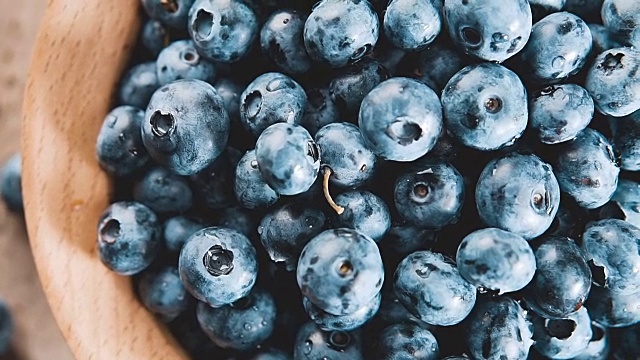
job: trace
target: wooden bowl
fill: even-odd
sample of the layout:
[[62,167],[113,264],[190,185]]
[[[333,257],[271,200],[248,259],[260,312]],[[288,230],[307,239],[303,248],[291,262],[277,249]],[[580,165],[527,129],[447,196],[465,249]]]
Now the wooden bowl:
[[95,140],[104,117],[111,107],[115,87],[125,66],[139,30],[139,0],[86,1],[68,0],[50,0],[36,42],[25,95],[22,140],[23,168],[23,187],[27,227],[38,272],[53,313],[75,357],[79,359],[187,359],[185,355],[169,333],[137,300],[129,278],[118,276],[103,266],[97,255],[97,220],[110,201],[111,180],[100,168],[95,155]]

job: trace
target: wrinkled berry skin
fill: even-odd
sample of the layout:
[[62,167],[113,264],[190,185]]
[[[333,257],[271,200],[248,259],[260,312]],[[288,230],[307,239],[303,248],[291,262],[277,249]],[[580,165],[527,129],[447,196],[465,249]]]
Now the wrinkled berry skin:
[[534,155],[512,153],[505,156],[493,159],[486,166],[479,177],[475,193],[478,212],[482,220],[487,226],[500,228],[517,234],[528,240],[535,238],[545,232],[550,226],[558,210],[560,202],[560,189],[551,167]]
[[244,91],[240,98],[240,112],[241,120],[246,129],[257,137],[269,126],[278,123],[299,124],[307,105],[307,97],[305,91],[299,84],[289,77],[281,73],[269,72],[261,75],[251,82]]
[[241,205],[246,208],[253,209],[260,207],[266,207],[273,204],[278,200],[279,196],[264,180],[258,168],[258,163],[256,159],[255,150],[250,150],[245,153],[238,164],[235,171],[235,176],[234,187],[236,198]]
[[262,219],[258,228],[258,231],[262,245],[270,257],[275,262],[284,262],[286,268],[290,271],[294,270],[297,265],[299,256],[306,244],[323,230],[327,221],[325,214],[321,211],[306,204],[301,202],[287,202],[271,209]]
[[546,87],[535,94],[529,103],[529,116],[531,127],[536,130],[539,140],[546,144],[556,144],[574,139],[578,133],[588,126],[594,114],[594,104],[593,100],[587,91],[579,85],[573,84],[562,84]]
[[343,360],[363,360],[361,334],[357,331],[348,332],[338,331],[322,331],[314,322],[310,321],[300,327],[296,336],[293,352],[293,359],[298,360],[315,360],[320,359]]
[[591,223],[584,232],[582,247],[588,259],[592,261],[594,265],[603,267],[605,275],[604,287],[615,293],[625,295],[640,292],[640,229],[628,222],[617,219],[606,219]]
[[464,181],[457,169],[448,163],[437,160],[425,160],[416,165],[409,171],[399,176],[396,180],[394,192],[394,202],[396,209],[402,218],[414,226],[432,229],[440,229],[450,224],[457,222],[464,202]]
[[381,82],[388,79],[389,75],[386,69],[378,61],[366,58],[355,64],[344,68],[331,80],[330,87],[331,98],[343,115],[345,117],[351,118],[354,114],[357,115],[364,97]]
[[527,0],[517,0],[506,2],[498,2],[490,0],[471,1],[465,0],[444,0],[444,14],[452,41],[461,51],[487,61],[501,62],[513,56],[523,48],[529,39],[532,27],[532,16],[531,9]]
[[434,147],[442,129],[442,108],[440,100],[434,91],[424,84],[409,78],[396,77],[385,81],[378,85],[366,96],[362,102],[359,114],[359,127],[367,146],[377,155],[387,160],[407,162],[415,160],[424,155]]
[[461,277],[456,267],[446,260],[441,254],[428,251],[418,251],[411,254],[401,261],[394,274],[393,283],[395,293],[399,300],[412,314],[428,324],[443,326],[451,326],[459,323],[467,317],[473,308],[476,301],[476,288]]
[[557,12],[547,16],[533,25],[531,36],[526,45],[519,55],[523,65],[523,72],[537,83],[555,83],[578,72],[585,63],[592,46],[592,35],[586,23],[577,16],[567,12]]
[[625,179],[620,179],[611,201],[615,202],[624,215],[624,220],[632,224],[637,227],[640,227],[640,183],[639,183]]
[[115,108],[109,112],[105,118],[97,138],[96,149],[96,153],[101,166],[106,171],[110,174],[116,176],[126,176],[131,174],[146,164],[149,158],[141,138],[140,130],[144,117],[144,111],[136,107],[124,105]]
[[383,25],[384,32],[389,41],[397,48],[407,51],[418,51],[423,49],[431,43],[440,32],[442,25],[441,14],[441,1],[429,0],[393,0],[390,1],[384,14]]
[[319,308],[306,298],[303,298],[303,305],[310,318],[317,324],[319,328],[325,331],[348,331],[356,329],[360,327],[375,316],[380,306],[382,296],[379,292],[371,301],[352,313],[344,315],[333,315],[326,312]]
[[612,147],[607,139],[601,134],[594,130],[588,128],[581,131],[573,141],[564,143],[558,149],[554,167],[554,171],[562,191],[572,197],[581,206],[588,209],[598,208],[606,203],[612,196],[617,186],[619,170]]
[[300,123],[304,127],[308,130],[311,135],[315,136],[319,129],[329,124],[341,121],[339,110],[337,106],[332,100],[329,89],[326,87],[321,87],[319,88],[312,88],[307,91],[308,104]]
[[345,122],[339,122],[326,125],[319,130],[315,136],[315,141],[319,148],[322,155],[321,162],[323,166],[328,166],[332,172],[330,179],[331,183],[344,188],[355,188],[362,185],[373,176],[378,161],[375,155],[367,146],[360,130],[358,126]]
[[183,245],[190,237],[192,235],[199,230],[203,229],[205,226],[193,220],[183,216],[175,216],[164,221],[163,228],[163,235],[165,247],[168,251],[172,252],[179,253]]
[[303,127],[284,123],[277,123],[269,127],[261,133],[256,143],[256,157],[259,169],[264,179],[271,188],[281,195],[295,195],[306,192],[314,183],[318,175],[320,164],[320,154],[317,146],[310,135]]
[[123,77],[120,83],[118,93],[118,98],[121,105],[130,105],[145,110],[153,93],[161,86],[157,77],[156,65],[155,62],[145,62],[132,67]]
[[253,349],[264,341],[274,332],[277,311],[275,302],[270,293],[261,289],[255,289],[244,299],[237,303],[217,308],[210,307],[205,303],[199,303],[197,307],[197,319],[202,329],[215,344],[223,348],[230,348],[244,351]]
[[159,214],[172,213],[183,213],[191,207],[193,199],[192,192],[186,179],[171,173],[167,170],[161,167],[156,167],[149,170],[135,185],[133,191],[133,196],[134,200],[147,206],[155,212]]
[[541,354],[549,358],[556,359],[569,359],[579,355],[586,349],[592,336],[591,320],[586,308],[581,308],[578,312],[568,315],[565,319],[555,320],[550,320],[535,316],[532,320],[534,328],[534,348]]
[[159,250],[161,241],[158,221],[155,213],[144,205],[134,202],[117,202],[112,204],[103,212],[98,225],[98,250],[100,258],[104,265],[111,270],[121,275],[133,275],[147,268],[155,258]]
[[451,48],[446,44],[437,42],[420,53],[416,70],[413,72],[416,79],[424,83],[438,93],[442,91],[449,80],[459,71],[464,68],[465,63],[461,55],[455,49]]
[[536,270],[536,261],[533,250],[525,239],[515,234],[496,228],[488,228],[475,231],[466,236],[459,245],[456,257],[457,266],[462,277],[476,286],[505,293],[519,290],[525,287],[532,279]]
[[640,3],[631,1],[619,0],[605,0],[602,5],[601,12],[602,21],[605,27],[627,45],[632,46],[636,48],[640,47]]
[[147,108],[142,126],[142,140],[149,154],[158,164],[179,175],[192,175],[202,170],[211,164],[226,148],[230,128],[229,119],[221,97],[211,85],[200,80],[179,80],[162,87],[155,92],[151,99]]
[[[180,277],[186,289],[197,299],[213,307],[219,307],[230,304],[247,295],[251,290],[256,280],[258,269],[256,250],[245,236],[235,230],[221,227],[210,227],[201,230],[192,235],[182,248],[179,258],[179,267]],[[210,253],[217,254],[218,258],[210,255]]]
[[0,195],[10,210],[17,212],[22,212],[23,208],[22,188],[21,181],[21,158],[20,153],[16,153],[7,160],[2,169],[0,177]]
[[142,0],[141,2],[144,9],[150,18],[155,19],[170,27],[181,30],[186,29],[187,21],[187,17],[190,8],[193,4],[195,0],[171,0],[167,1],[159,0]]
[[478,304],[467,320],[467,342],[469,349],[469,354],[474,359],[492,359],[509,360],[526,359],[532,344],[533,331],[531,322],[525,317],[525,312],[517,302],[506,296],[502,296]]
[[387,232],[391,226],[391,216],[388,208],[384,200],[369,191],[357,190],[342,193],[335,197],[335,201],[337,205],[341,206],[346,210],[341,214],[336,214],[336,218],[335,225],[339,227],[345,227],[354,229],[371,238],[375,241],[379,241]]
[[446,128],[454,137],[465,145],[480,150],[495,150],[512,143],[521,136],[526,128],[528,117],[526,89],[516,74],[507,68],[497,64],[489,63],[483,63],[475,65],[467,66],[454,75],[449,81],[442,92],[442,103]]
[[593,286],[585,305],[589,311],[591,318],[595,321],[604,326],[614,328],[629,326],[640,322],[640,292],[627,295],[623,295],[611,292],[609,289],[598,286]]
[[345,315],[353,313],[370,302],[381,289],[384,278],[384,270],[379,251],[375,242],[370,238],[352,229],[340,228],[322,232],[311,240],[304,248],[298,261],[297,274],[297,281],[303,295],[322,310],[334,315]]
[[378,334],[378,340],[376,346],[376,354],[379,359],[390,360],[416,359],[419,360],[435,360],[439,359],[439,348],[438,341],[430,331],[421,327],[414,323],[409,322],[399,323],[387,327]]
[[161,51],[156,60],[156,67],[158,80],[161,85],[165,85],[179,79],[196,79],[211,82],[215,79],[217,72],[215,65],[207,60],[202,58],[198,53],[193,40],[179,40],[172,43]]
[[618,117],[626,116],[640,109],[640,74],[637,70],[637,65],[640,61],[640,54],[638,50],[626,47],[609,49],[598,55],[588,71],[584,86],[594,98],[596,109],[603,114]]
[[612,141],[615,149],[620,155],[620,165],[622,169],[630,171],[640,171],[640,109],[627,116],[619,118],[610,118],[609,122],[613,135]]
[[142,273],[138,287],[138,292],[141,300],[145,307],[151,312],[157,315],[165,322],[170,322],[179,316],[182,312],[186,310],[189,304],[190,298],[180,279],[177,266],[169,266],[158,269],[148,270]]
[[6,353],[10,346],[10,343],[13,337],[14,330],[14,326],[12,316],[7,306],[4,302],[0,301],[0,356]]
[[263,26],[260,32],[260,45],[264,56],[272,60],[278,67],[282,71],[289,74],[302,74],[307,72],[311,68],[312,63],[306,51],[303,38],[303,33],[306,16],[295,10],[282,9],[272,13]]
[[566,317],[579,309],[587,297],[591,286],[592,276],[583,251],[577,246],[573,240],[565,237],[553,236],[546,239],[535,251],[537,270],[533,280],[525,290],[525,298],[529,306],[542,317],[558,319]]
[[250,6],[241,0],[196,0],[188,13],[188,31],[200,54],[213,61],[225,63],[235,62],[244,56],[249,50],[259,31],[259,21]]
[[367,54],[375,45],[378,39],[379,31],[379,22],[378,17],[369,1],[351,0],[322,0],[314,6],[312,11],[305,23],[304,30],[304,43],[309,55],[313,60],[338,68],[357,61]]

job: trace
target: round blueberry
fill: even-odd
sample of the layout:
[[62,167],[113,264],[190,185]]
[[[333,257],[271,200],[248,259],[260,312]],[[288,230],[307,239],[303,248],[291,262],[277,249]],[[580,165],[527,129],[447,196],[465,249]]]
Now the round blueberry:
[[562,319],[546,319],[536,316],[533,317],[534,332],[533,340],[535,341],[534,348],[541,354],[552,359],[570,359],[581,354],[588,347],[592,334],[591,320],[586,308],[582,308],[578,311]]
[[296,336],[293,354],[293,358],[297,360],[315,360],[320,359],[343,360],[363,360],[364,358],[361,351],[362,343],[361,337],[358,331],[347,332],[341,331],[323,331],[313,322],[308,322],[300,327]]
[[234,186],[236,198],[242,206],[249,209],[253,209],[258,207],[269,206],[273,204],[278,200],[279,196],[264,180],[258,168],[258,164],[254,149],[246,152],[239,162],[235,171],[235,177]]
[[412,79],[397,77],[385,81],[378,85],[366,96],[362,102],[359,114],[359,126],[367,146],[377,155],[388,160],[408,162],[415,160],[424,155],[432,149],[441,133],[442,127],[442,108],[440,100],[434,91],[424,84]]
[[1,171],[0,180],[0,195],[11,211],[21,212],[23,208],[22,188],[21,181],[21,157],[20,153],[16,153],[9,158],[4,165]]
[[376,344],[376,353],[380,359],[391,360],[413,359],[420,360],[434,360],[439,359],[439,345],[437,340],[429,330],[423,328],[412,322],[405,322],[392,325],[385,328],[378,334],[378,340]]
[[146,150],[143,145],[140,132],[140,128],[144,119],[144,111],[138,108],[132,106],[124,105],[115,108],[108,113],[104,120],[97,139],[96,147],[96,151],[98,159],[102,168],[112,175],[117,176],[126,176],[131,174],[146,164],[149,158]]
[[612,292],[610,289],[597,286],[593,286],[585,305],[587,308],[592,319],[602,325],[611,328],[627,327],[640,322],[640,292],[624,295]]
[[153,167],[135,184],[133,191],[133,196],[134,200],[147,206],[155,212],[159,214],[170,213],[181,213],[186,211],[192,206],[192,192],[186,179],[171,173],[167,170],[161,167]]
[[145,307],[151,312],[157,315],[165,322],[169,322],[175,319],[188,307],[190,298],[180,279],[177,266],[169,266],[158,269],[150,269],[143,272],[138,285],[138,292],[141,300]]
[[111,270],[122,275],[132,275],[140,272],[149,266],[158,253],[161,243],[159,226],[156,215],[152,210],[141,204],[134,202],[117,202],[112,204],[103,212],[98,225],[98,250],[101,261]]
[[414,72],[414,76],[417,80],[421,81],[438,93],[442,91],[449,80],[459,71],[464,68],[465,64],[461,54],[444,43],[435,43],[427,49],[420,52],[417,66]]
[[157,76],[156,66],[156,62],[145,62],[132,67],[122,78],[119,86],[118,95],[118,99],[121,105],[128,105],[143,109],[147,107],[150,99],[154,93],[160,86]]
[[161,50],[166,47],[170,40],[169,32],[161,22],[153,19],[148,19],[144,24],[140,34],[140,41],[145,48],[154,56],[157,57]]
[[13,337],[14,331],[14,325],[13,321],[12,316],[6,304],[2,301],[0,301],[0,355],[5,354],[9,349],[11,341]]
[[196,298],[214,307],[220,307],[234,302],[247,295],[251,290],[256,280],[258,269],[256,250],[245,236],[235,230],[219,227],[209,227],[201,230],[192,235],[182,248],[179,258],[179,268],[180,276],[186,289]]
[[158,56],[156,62],[156,67],[158,80],[161,85],[165,85],[179,79],[197,79],[210,82],[215,78],[217,70],[215,65],[199,55],[193,41],[189,40],[179,40],[172,43],[161,51]]
[[175,216],[164,221],[163,228],[163,235],[165,247],[168,250],[172,252],[179,253],[182,247],[189,237],[199,230],[203,229],[205,226],[198,222],[183,216]]
[[319,88],[313,88],[307,91],[308,103],[302,119],[301,119],[300,124],[307,129],[312,136],[315,136],[319,129],[331,123],[339,122],[341,120],[339,111],[332,99],[328,87],[321,87]]
[[388,208],[384,200],[369,191],[357,190],[340,193],[335,199],[336,204],[344,208],[344,212],[336,215],[336,226],[350,228],[354,229],[371,238],[375,241],[379,241],[387,232],[391,225],[391,216]]
[[263,26],[260,32],[260,45],[264,56],[270,59],[279,67],[281,71],[291,74],[302,74],[310,70],[312,64],[305,47],[304,42],[303,33],[306,17],[296,10],[281,9],[272,13]]
[[622,169],[630,171],[640,171],[640,110],[638,110],[627,116],[619,118],[609,118],[609,122],[613,135],[613,144],[615,149],[620,155],[620,165]]
[[331,80],[330,87],[330,93],[333,101],[345,117],[351,118],[352,115],[357,115],[364,97],[375,87],[380,83],[390,77],[387,71],[378,61],[366,58],[357,63],[344,68]]
[[480,150],[494,150],[514,143],[522,134],[526,128],[528,117],[526,89],[516,74],[507,68],[497,64],[489,63],[483,63],[475,65],[467,66],[454,75],[449,81],[442,92],[442,104],[446,129],[458,140],[465,145]]
[[615,192],[611,199],[611,201],[615,203],[623,214],[623,220],[627,221],[635,226],[640,228],[640,183],[625,179],[620,179]]
[[325,331],[349,331],[360,327],[375,316],[380,306],[382,296],[379,292],[371,301],[352,313],[345,315],[334,315],[326,312],[319,308],[306,298],[303,298],[303,305],[310,318],[317,324],[319,328]]
[[179,80],[162,87],[154,93],[148,105],[142,127],[142,140],[151,157],[159,164],[179,175],[192,175],[211,165],[216,158],[223,152],[226,147],[229,134],[229,119],[221,97],[211,85],[200,80]]
[[601,9],[601,15],[604,26],[627,45],[632,46],[636,48],[640,47],[640,3],[632,1],[620,0],[604,0]]
[[389,41],[396,47],[406,51],[415,51],[422,50],[432,42],[440,32],[442,25],[441,15],[442,1],[430,0],[391,0],[388,5],[384,14],[383,25],[384,32]]
[[157,20],[168,26],[182,30],[186,29],[188,12],[195,0],[141,0],[142,6],[150,18]]

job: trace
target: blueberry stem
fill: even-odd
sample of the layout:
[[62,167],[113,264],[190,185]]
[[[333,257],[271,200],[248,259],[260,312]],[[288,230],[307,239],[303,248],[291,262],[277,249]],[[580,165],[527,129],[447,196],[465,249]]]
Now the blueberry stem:
[[326,199],[329,204],[336,212],[339,215],[343,213],[345,209],[337,204],[335,202],[332,198],[329,192],[329,180],[332,173],[332,171],[330,167],[324,167],[323,189],[324,195]]

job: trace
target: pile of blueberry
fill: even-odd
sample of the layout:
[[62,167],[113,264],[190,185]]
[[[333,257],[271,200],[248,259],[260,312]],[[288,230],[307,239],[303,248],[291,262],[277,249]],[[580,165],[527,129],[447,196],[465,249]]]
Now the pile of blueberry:
[[182,345],[195,359],[528,359],[639,359],[640,351],[640,2],[631,0],[229,0],[141,0],[146,16],[138,47],[118,90],[119,105],[106,115],[96,143],[100,165],[116,179],[113,202],[98,221],[98,247],[101,261],[117,274],[132,275],[141,302],[167,324]]

